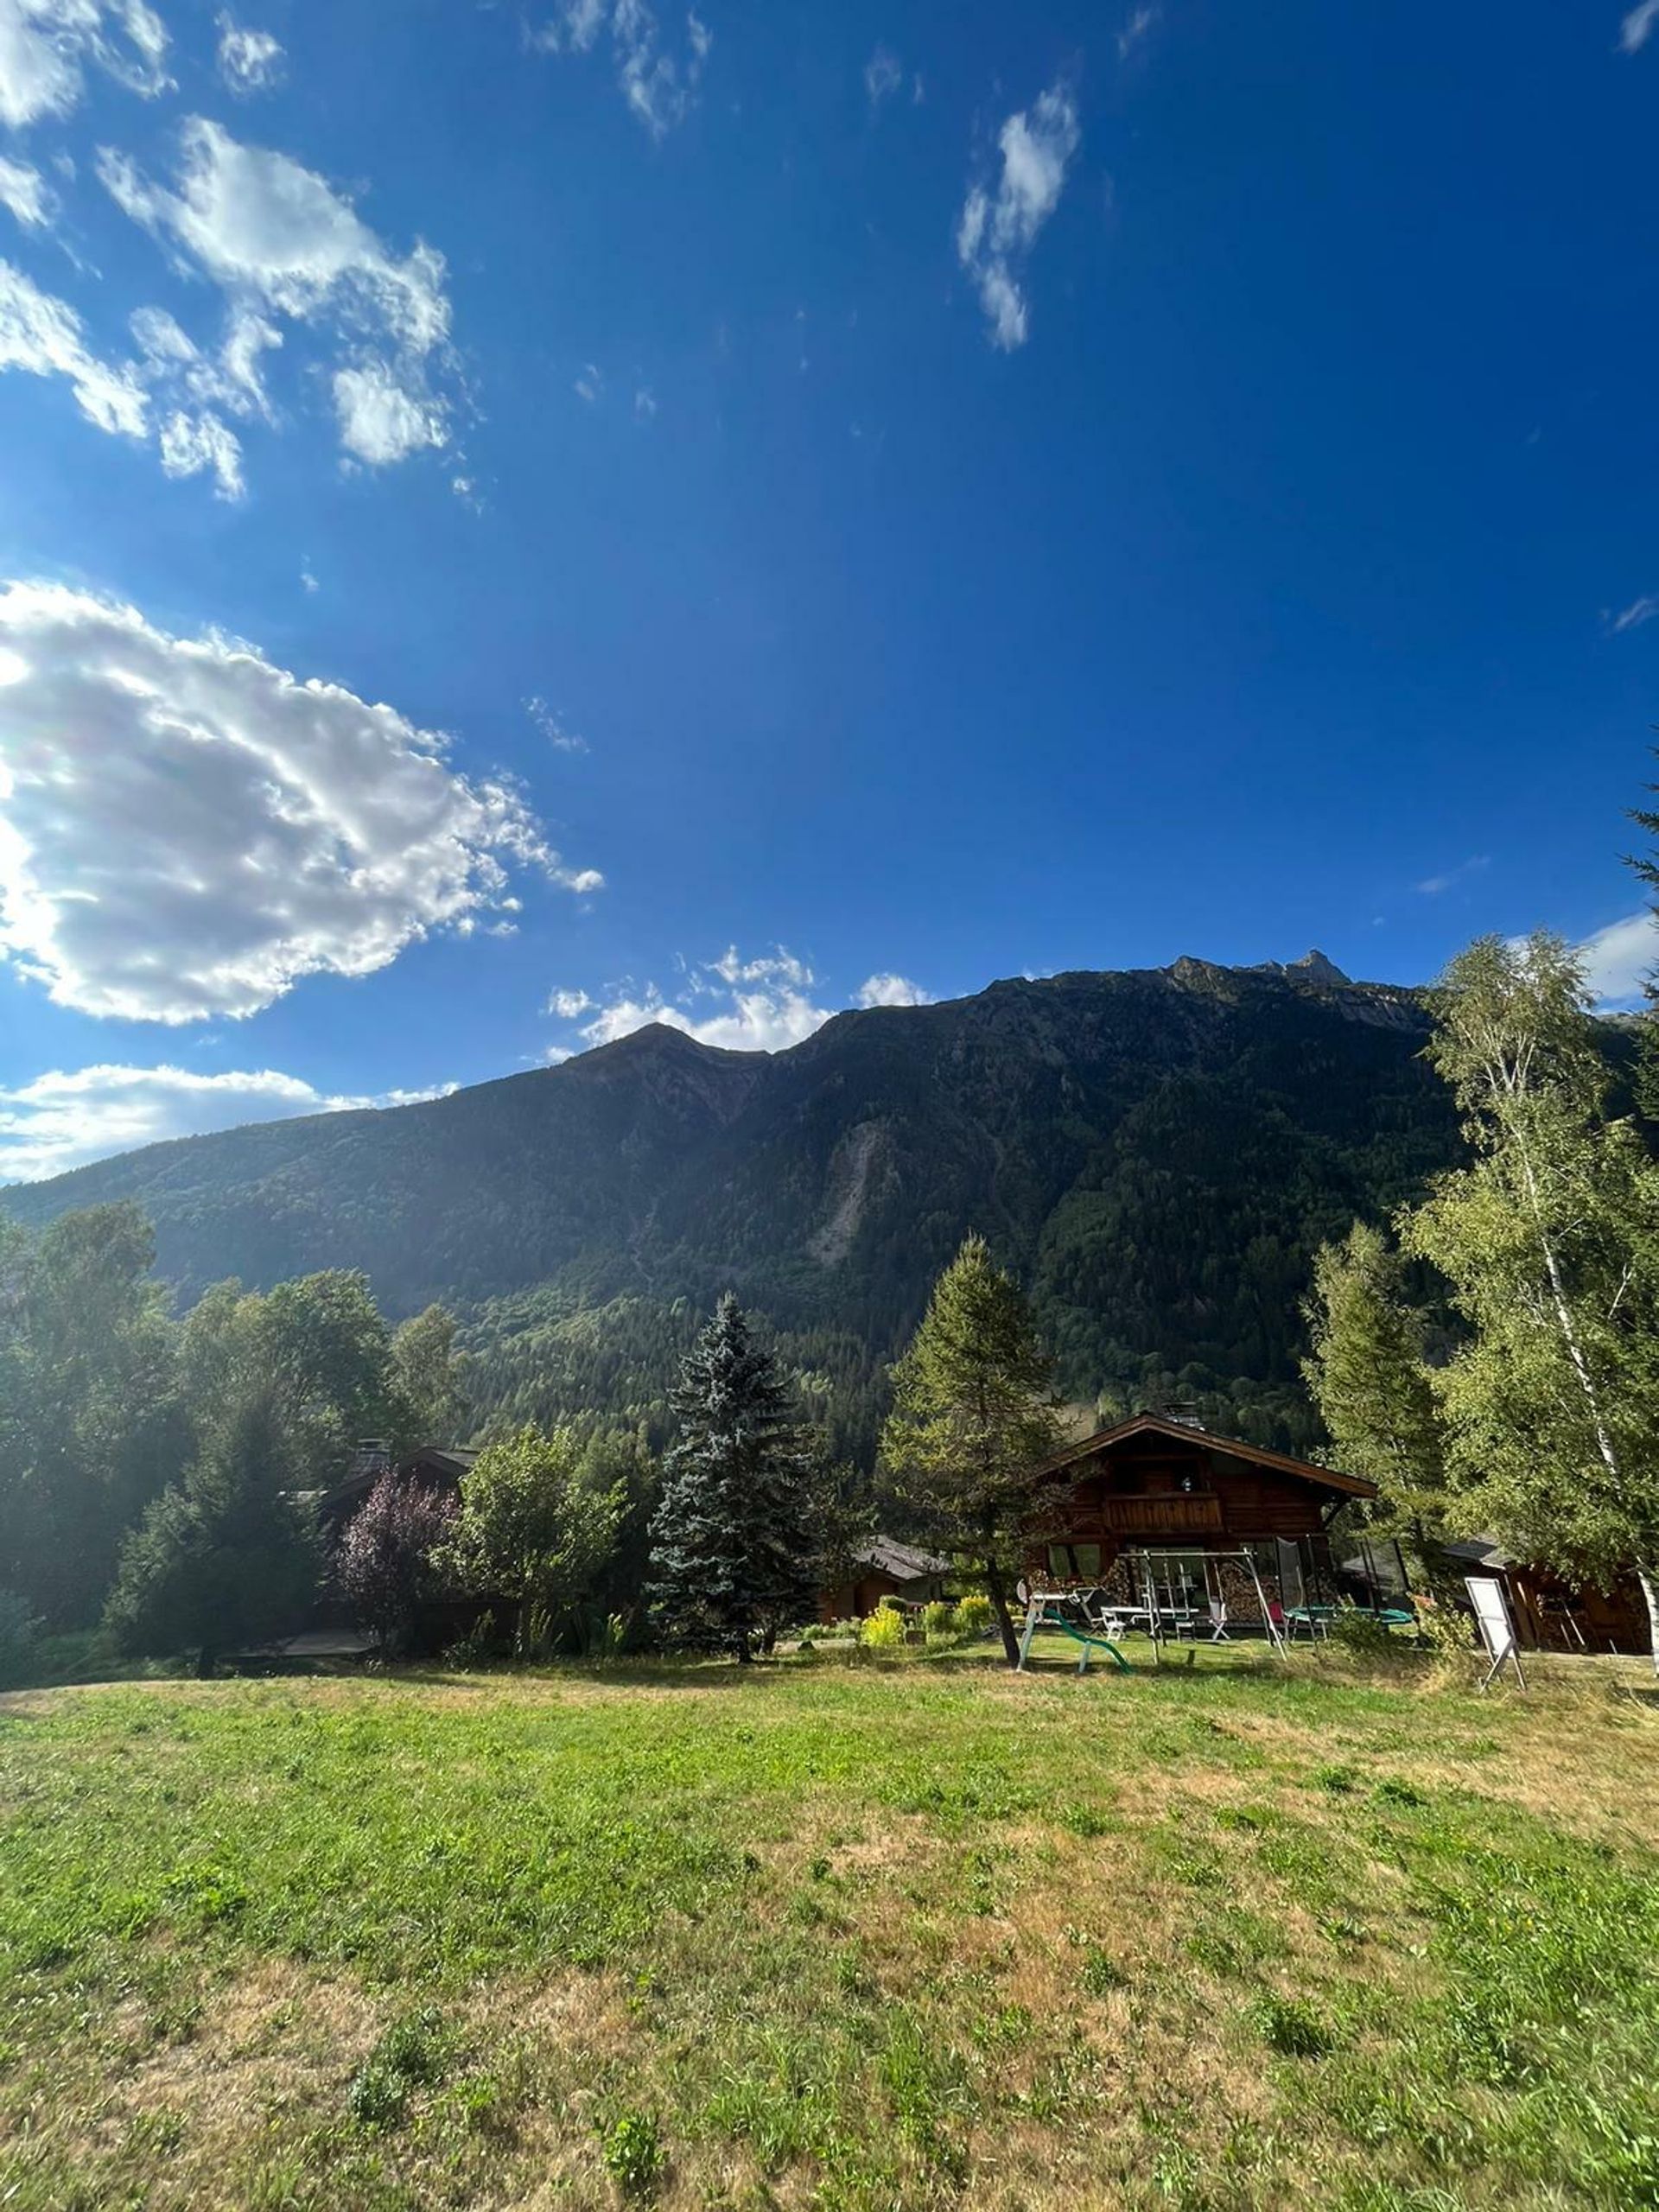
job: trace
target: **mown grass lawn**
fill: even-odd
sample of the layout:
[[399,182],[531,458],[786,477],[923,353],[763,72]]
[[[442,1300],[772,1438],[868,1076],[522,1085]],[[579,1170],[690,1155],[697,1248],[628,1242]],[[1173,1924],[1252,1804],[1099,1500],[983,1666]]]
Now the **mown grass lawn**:
[[664,1670],[112,1687],[0,1700],[0,2207],[378,2208],[660,2204],[844,2208],[1332,2207],[1351,2211],[1659,2204],[1659,1714],[1595,1675],[1523,1699],[1345,1678],[1327,1661],[1277,1671],[1242,1659],[1228,1669],[1015,1679],[974,1664]]

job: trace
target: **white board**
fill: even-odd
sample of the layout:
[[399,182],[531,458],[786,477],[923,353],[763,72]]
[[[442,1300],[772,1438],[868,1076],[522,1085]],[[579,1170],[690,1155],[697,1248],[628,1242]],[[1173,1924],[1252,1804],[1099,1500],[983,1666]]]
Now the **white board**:
[[1467,1577],[1465,1583],[1473,1606],[1480,1637],[1492,1664],[1485,1680],[1490,1682],[1507,1660],[1514,1665],[1516,1675],[1525,1686],[1521,1669],[1516,1634],[1502,1583],[1491,1578]]

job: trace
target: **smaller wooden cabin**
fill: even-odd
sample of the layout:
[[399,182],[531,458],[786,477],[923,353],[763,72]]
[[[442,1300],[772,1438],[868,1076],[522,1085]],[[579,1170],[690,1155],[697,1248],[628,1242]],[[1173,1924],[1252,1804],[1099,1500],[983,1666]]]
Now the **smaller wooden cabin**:
[[851,1580],[818,1593],[818,1614],[823,1623],[864,1617],[876,1610],[884,1597],[893,1595],[910,1603],[924,1603],[943,1597],[951,1568],[949,1560],[886,1535],[872,1537],[851,1565],[854,1570]]
[[[1031,1587],[1093,1587],[1137,1603],[1150,1560],[1168,1586],[1224,1591],[1231,1618],[1244,1622],[1259,1613],[1256,1575],[1272,1599],[1288,1607],[1333,1592],[1326,1532],[1336,1513],[1351,1500],[1375,1497],[1372,1483],[1261,1446],[1209,1432],[1190,1421],[1144,1412],[1093,1434],[1033,1471],[1026,1533],[1025,1576]],[[1256,1576],[1241,1557],[1247,1552],[1255,1562]]]
[[1502,1583],[1518,1638],[1525,1648],[1591,1653],[1618,1652],[1646,1656],[1652,1646],[1644,1602],[1634,1572],[1618,1578],[1609,1588],[1573,1584],[1540,1563],[1512,1558],[1490,1534],[1443,1543],[1438,1548],[1442,1562],[1463,1576],[1487,1576]]

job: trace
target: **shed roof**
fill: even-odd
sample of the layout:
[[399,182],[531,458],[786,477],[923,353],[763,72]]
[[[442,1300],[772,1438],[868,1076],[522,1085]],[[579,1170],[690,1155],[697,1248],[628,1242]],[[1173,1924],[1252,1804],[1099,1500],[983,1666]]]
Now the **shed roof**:
[[1032,1482],[1046,1482],[1071,1471],[1078,1463],[1143,1434],[1160,1436],[1281,1472],[1347,1496],[1370,1499],[1377,1495],[1376,1486],[1370,1481],[1202,1428],[1196,1424],[1142,1412],[1096,1432],[1033,1470]]

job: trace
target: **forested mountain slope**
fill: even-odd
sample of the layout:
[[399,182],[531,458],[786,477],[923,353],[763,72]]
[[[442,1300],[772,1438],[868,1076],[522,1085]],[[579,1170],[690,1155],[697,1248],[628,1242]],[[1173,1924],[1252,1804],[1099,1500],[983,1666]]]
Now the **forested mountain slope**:
[[868,1442],[879,1368],[917,1320],[932,1276],[975,1225],[1027,1282],[1073,1395],[1168,1391],[1224,1401],[1241,1427],[1290,1440],[1309,1433],[1295,1387],[1298,1306],[1318,1242],[1392,1205],[1457,1152],[1447,1095],[1421,1058],[1427,1020],[1414,993],[1348,982],[1315,956],[1284,969],[1229,969],[1185,959],[1167,969],[1009,981],[947,1005],[844,1013],[794,1050],[773,1055],[721,1052],[659,1026],[563,1064],[393,1110],[316,1116],[160,1145],[0,1197],[25,1222],[116,1197],[137,1198],[156,1224],[161,1268],[187,1298],[227,1274],[256,1286],[325,1266],[362,1267],[394,1315],[441,1297],[464,1308],[484,1407],[547,1413],[581,1404],[647,1410],[694,1316],[728,1284],[772,1320],[817,1400],[856,1444]]

